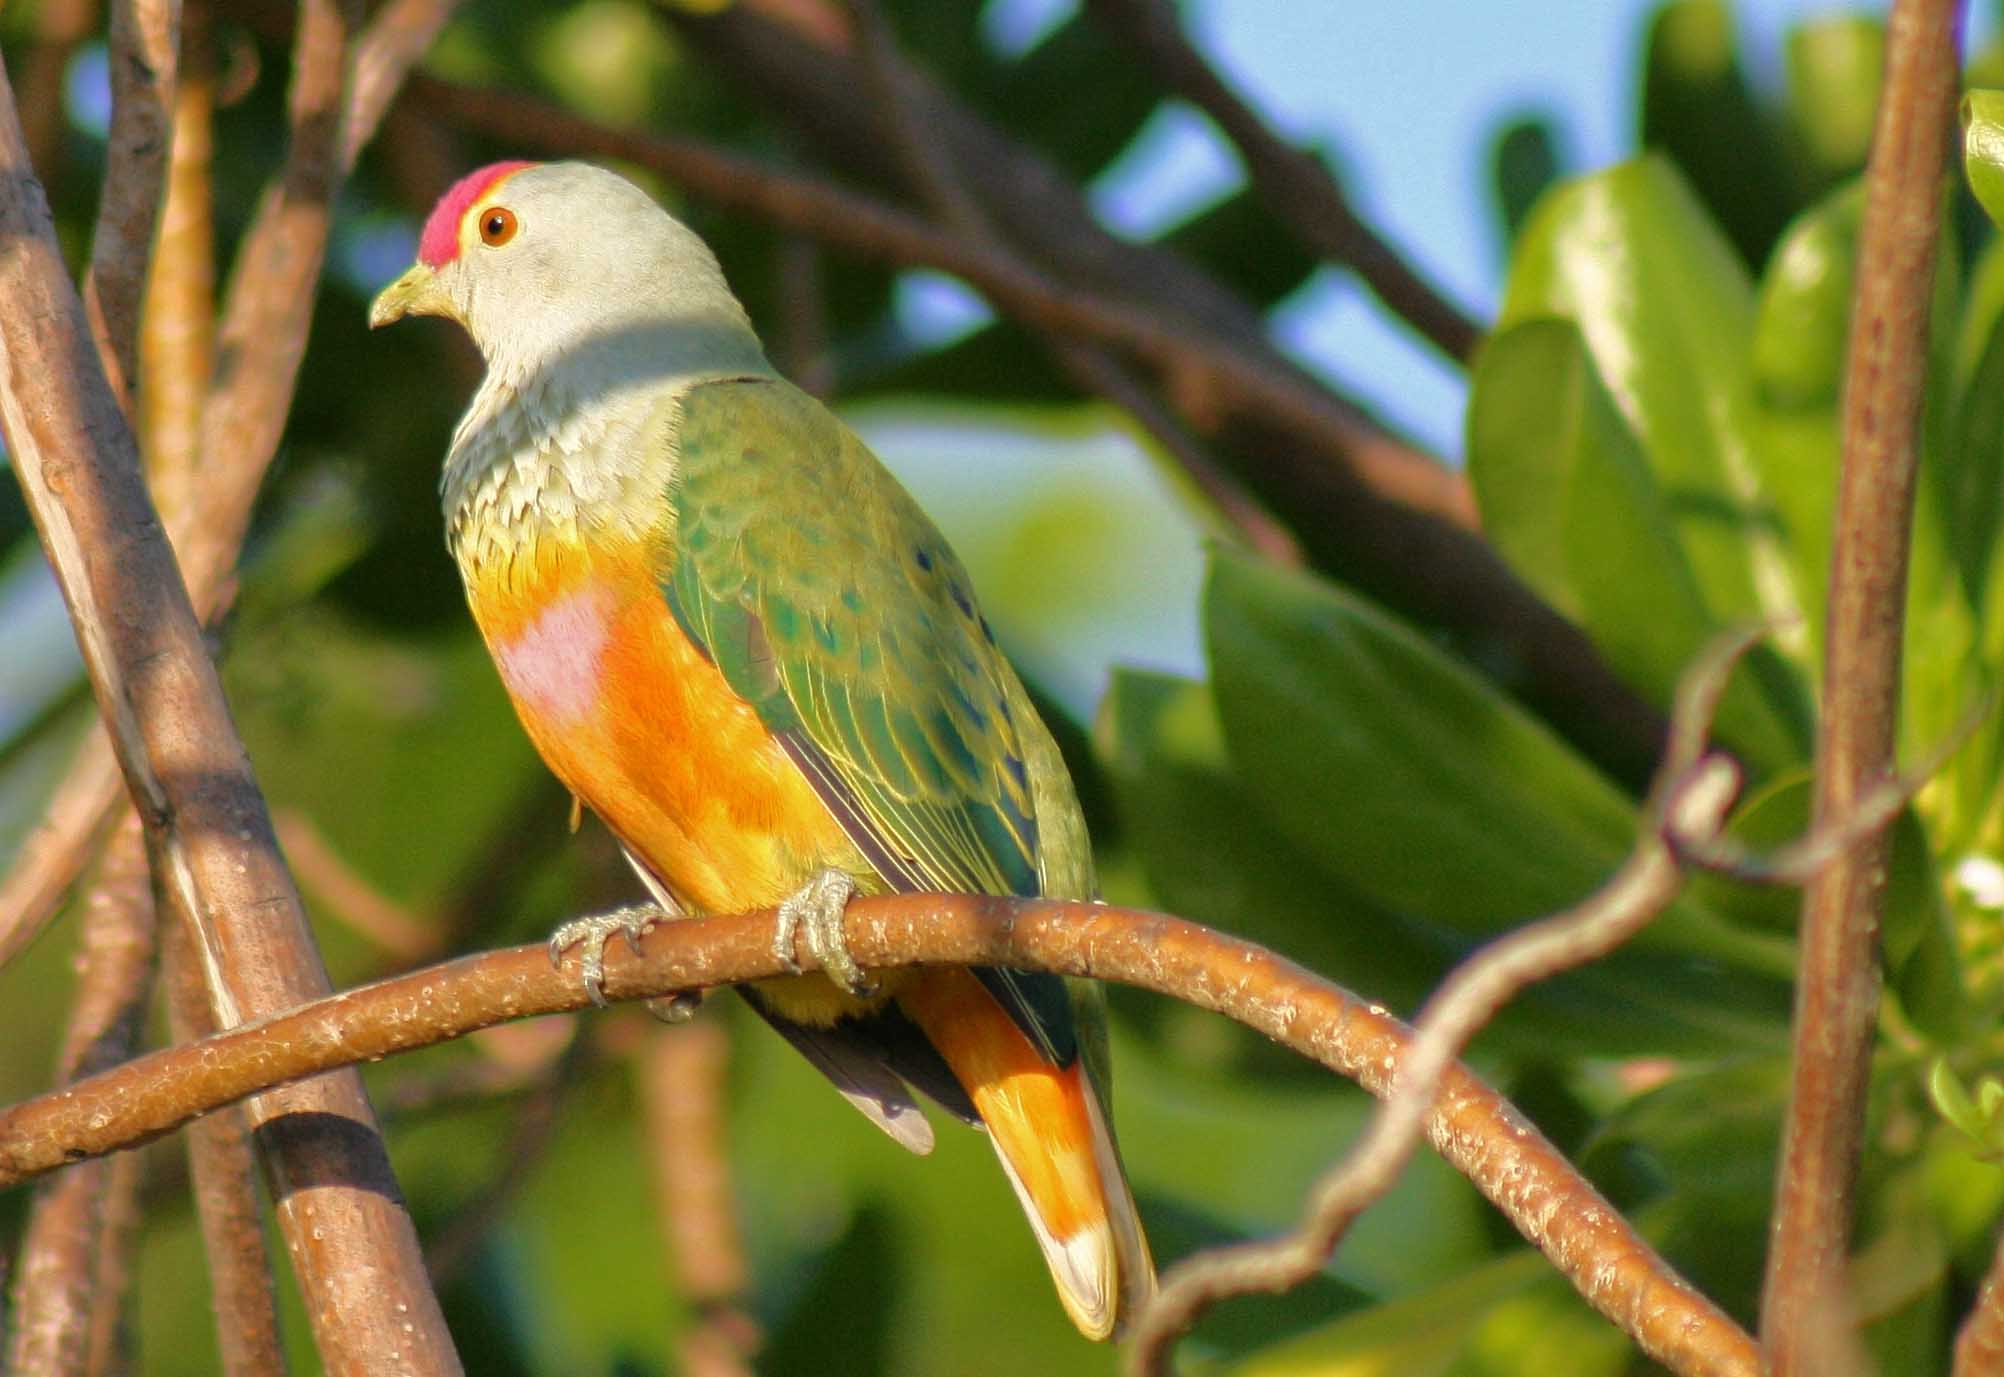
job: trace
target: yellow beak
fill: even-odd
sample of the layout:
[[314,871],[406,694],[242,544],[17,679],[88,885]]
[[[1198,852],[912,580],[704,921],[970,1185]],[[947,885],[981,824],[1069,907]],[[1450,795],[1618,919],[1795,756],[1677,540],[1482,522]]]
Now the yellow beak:
[[451,303],[440,287],[435,270],[421,262],[414,265],[376,296],[369,309],[368,322],[371,329],[379,328],[411,315],[451,315]]

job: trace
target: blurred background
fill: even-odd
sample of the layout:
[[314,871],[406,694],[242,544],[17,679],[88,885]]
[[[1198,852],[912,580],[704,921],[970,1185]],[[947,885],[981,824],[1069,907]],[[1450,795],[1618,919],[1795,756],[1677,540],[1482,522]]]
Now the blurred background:
[[[365,302],[409,261],[429,201],[458,173],[498,156],[545,156],[461,97],[494,90],[610,128],[685,133],[844,185],[883,181],[787,95],[787,69],[747,67],[762,30],[819,6],[468,0],[341,194],[296,405],[251,532],[235,607],[220,634],[229,691],[338,986],[460,950],[534,940],[567,915],[628,898],[632,883],[594,820],[569,835],[566,798],[530,753],[466,615],[435,505],[438,464],[479,363],[442,322],[368,336]],[[470,1370],[486,1374],[695,1372],[692,1340],[726,1303],[760,1373],[1101,1373],[1115,1361],[1070,1331],[986,1143],[950,1128],[924,1162],[892,1147],[730,999],[713,999],[693,1027],[663,1031],[635,1009],[501,1029],[367,1071]],[[623,163],[712,241],[782,364],[833,401],[929,508],[970,567],[1001,637],[1051,710],[1092,813],[1108,897],[1228,924],[1406,1011],[1473,938],[1261,828],[1204,701],[1206,548],[1246,541],[1157,435],[1063,374],[1037,336],[951,276],[823,247]],[[1513,244],[1546,188],[1654,147],[1689,180],[1746,274],[1759,275],[1785,225],[1862,166],[1882,37],[1878,12],[1793,1],[1342,5],[1196,0],[1177,9],[1194,44],[1280,135],[1326,159],[1356,212],[1473,321],[1497,318]],[[1469,382],[1464,367],[1262,211],[1233,142],[1068,0],[886,1],[906,58],[1006,141],[1045,159],[1120,244],[1173,247],[1264,324],[1269,342],[1400,451],[1460,470]],[[1717,952],[1688,966],[1642,958],[1599,983],[1563,983],[1481,1044],[1474,1059],[1613,1193],[1742,1317],[1753,1300],[1787,997],[1784,966],[1754,958],[1721,974]],[[1218,1311],[1183,1352],[1193,1373],[1624,1373],[1641,1363],[1449,1168],[1424,1154],[1315,1287]],[[1119,1132],[1159,1259],[1281,1227],[1369,1110],[1361,1094],[1194,1010],[1115,992]],[[0,497],[0,866],[35,825],[91,714],[72,639],[11,482]],[[60,73],[29,125],[67,247],[86,251],[108,116],[106,57],[91,0],[18,0],[0,12],[0,43],[19,93],[37,62]],[[245,0],[189,0],[213,74],[218,263],[282,151],[289,9]],[[173,1142],[144,1150],[134,1370],[171,1375],[215,1370],[198,1239]],[[59,921],[0,978],[0,1097],[44,1088],[71,986],[72,926]],[[1608,797],[1631,800],[1646,756],[1563,721],[1504,643],[1393,602],[1425,635],[1549,719]],[[1954,1287],[1943,1244],[1886,1313],[1928,1296],[1921,1347],[1939,1335]],[[1308,514],[1247,479],[1324,572],[1352,576]],[[1611,1114],[1669,1074],[1669,1057],[1718,1075],[1609,1129]],[[18,1235],[29,1193],[0,1196],[0,1257]],[[1972,64],[1997,63],[1989,5],[1973,15]],[[1678,1195],[1679,1172],[1709,1172],[1713,1194]],[[1250,473],[1262,459],[1241,436],[1226,467]],[[690,1185],[689,1160],[719,1164],[722,1184]],[[1720,1137],[1684,1139],[1696,1103]],[[297,1371],[316,1369],[294,1314]]]

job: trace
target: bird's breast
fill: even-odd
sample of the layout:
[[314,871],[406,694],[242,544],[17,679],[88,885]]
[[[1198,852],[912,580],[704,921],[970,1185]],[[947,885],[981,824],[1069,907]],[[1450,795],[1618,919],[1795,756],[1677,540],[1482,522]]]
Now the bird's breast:
[[866,864],[752,706],[738,696],[673,615],[660,589],[659,572],[664,555],[660,539],[560,541],[546,535],[518,542],[502,559],[461,560],[472,610],[523,725],[547,764],[688,906],[699,912],[729,912],[777,904],[826,865],[864,872]]

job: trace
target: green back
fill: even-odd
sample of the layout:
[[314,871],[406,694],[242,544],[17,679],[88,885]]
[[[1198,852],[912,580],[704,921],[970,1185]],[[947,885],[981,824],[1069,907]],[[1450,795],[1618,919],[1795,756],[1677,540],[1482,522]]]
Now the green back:
[[[673,548],[660,578],[677,620],[782,741],[888,889],[1085,898],[1095,889],[1085,826],[1063,761],[979,610],[966,572],[932,522],[849,428],[813,398],[777,378],[754,378],[700,383],[661,418],[675,455]],[[983,970],[982,977],[1055,1060],[1069,1061],[1076,1047],[1069,998],[1056,978]]]

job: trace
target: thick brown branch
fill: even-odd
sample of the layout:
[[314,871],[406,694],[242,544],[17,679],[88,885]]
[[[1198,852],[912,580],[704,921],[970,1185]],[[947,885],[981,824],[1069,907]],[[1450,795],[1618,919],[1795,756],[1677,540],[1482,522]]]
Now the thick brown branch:
[[1164,0],[1089,0],[1088,9],[1132,46],[1166,86],[1209,116],[1235,145],[1246,162],[1253,188],[1269,212],[1319,255],[1353,270],[1379,300],[1449,358],[1467,364],[1481,339],[1482,330],[1358,216],[1323,161],[1281,139],[1219,75],[1183,34],[1177,11]]
[[[70,608],[84,660],[176,921],[192,922],[220,1019],[230,1024],[325,993],[327,983],[178,569],[146,492],[132,435],[90,348],[82,307],[64,272],[46,201],[27,167],[10,91],[0,84],[0,422],[42,540]],[[259,1098],[257,1111],[279,1208],[326,1365],[332,1373],[459,1371],[358,1077],[346,1072]],[[332,41],[338,67],[343,29],[331,10],[302,30],[315,50]],[[302,54],[302,66],[323,60],[317,51]]]
[[[1843,403],[1843,448],[1825,642],[1825,696],[1817,746],[1815,815],[1819,826],[1852,813],[1860,796],[1893,771],[1908,553],[1928,346],[1928,316],[1958,69],[1956,0],[1895,0],[1889,26],[1885,81],[1869,163]],[[1830,1339],[1844,1336],[1852,1324],[1846,1269],[1879,993],[1878,928],[1883,907],[1888,843],[1883,832],[1856,845],[1819,873],[1805,893],[1795,1019],[1793,1075],[1763,1296],[1762,1336],[1775,1377],[1829,1371]]]
[[[63,1163],[144,1140],[274,1083],[443,1041],[502,1020],[575,1010],[588,1005],[573,963],[553,970],[541,945],[485,953],[349,991],[196,1044],[152,1054],[95,1080],[0,1111],[0,1188],[43,1173]],[[847,910],[847,944],[866,968],[923,963],[1015,966],[1137,985],[1222,1013],[1385,1096],[1410,1040],[1409,1029],[1381,1009],[1248,942],[1176,918],[1090,903],[930,895],[860,898]],[[1449,1070],[1426,1125],[1429,1142],[1474,1182],[1601,1312],[1630,1332],[1645,1352],[1667,1359],[1690,1351],[1746,1355],[1738,1371],[1753,1372],[1752,1340],[1687,1285],[1525,1119],[1470,1071]],[[607,946],[605,991],[619,1000],[770,977],[782,969],[771,947],[772,913],[656,924],[633,955],[622,942]]]
[[[314,44],[313,79],[294,86],[294,113],[302,128],[286,173],[267,194],[241,249],[234,338],[274,347],[231,354],[231,373],[211,398],[215,347],[211,161],[214,88],[206,57],[206,0],[187,0],[189,70],[177,100],[170,180],[146,316],[144,430],[158,484],[156,496],[197,607],[210,617],[228,601],[228,584],[258,489],[277,447],[312,314],[296,304],[311,297],[324,248],[331,187],[323,194],[333,125],[318,104],[339,79],[339,55]],[[93,731],[59,786],[48,816],[19,852],[0,887],[0,966],[17,954],[41,931],[90,855],[93,840],[120,799],[119,776],[103,734]],[[348,96],[341,156],[352,159],[376,128],[382,102],[420,52],[412,45],[453,7],[449,0],[406,0],[383,10],[361,39],[356,59],[358,85]],[[192,499],[197,454],[206,455],[197,504]]]

